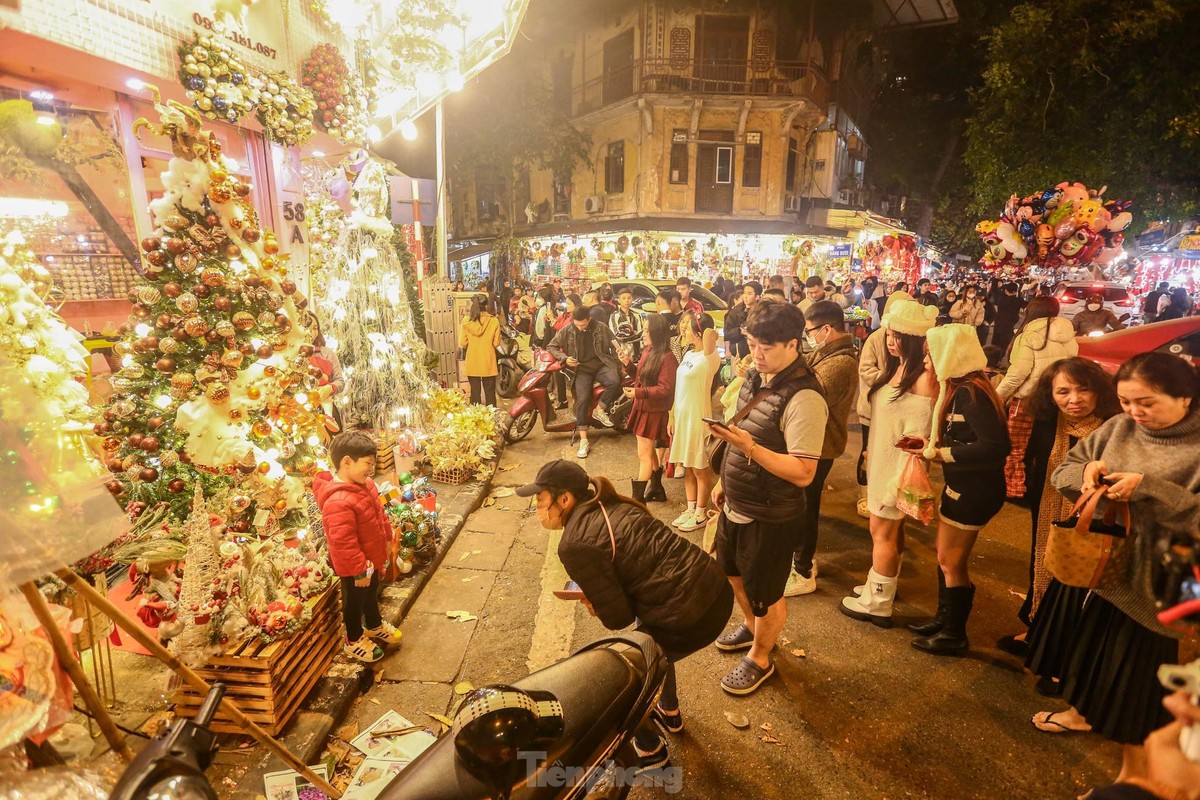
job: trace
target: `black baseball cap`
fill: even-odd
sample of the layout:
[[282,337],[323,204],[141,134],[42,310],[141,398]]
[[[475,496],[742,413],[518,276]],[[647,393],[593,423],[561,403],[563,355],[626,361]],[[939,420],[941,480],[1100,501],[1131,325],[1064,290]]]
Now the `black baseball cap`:
[[567,460],[559,459],[543,465],[533,482],[517,488],[514,493],[524,497],[533,496],[544,490],[559,492],[570,492],[578,499],[583,499],[591,494],[588,474],[578,464]]

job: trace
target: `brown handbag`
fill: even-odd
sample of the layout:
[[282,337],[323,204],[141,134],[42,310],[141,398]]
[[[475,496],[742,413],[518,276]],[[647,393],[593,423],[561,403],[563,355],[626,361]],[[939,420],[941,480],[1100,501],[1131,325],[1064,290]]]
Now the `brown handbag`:
[[[720,438],[713,436],[706,446],[707,462],[711,470],[719,476],[728,443]],[[751,398],[749,402],[729,420],[728,425],[735,425],[745,419],[753,408],[769,395],[773,393],[772,387],[763,387]]]
[[1047,539],[1044,563],[1051,575],[1065,585],[1093,589],[1098,585],[1110,560],[1116,538],[1128,538],[1132,529],[1128,503],[1109,500],[1100,522],[1095,521],[1096,510],[1108,487],[1100,486],[1090,492],[1082,495],[1072,508],[1068,520],[1052,522]]

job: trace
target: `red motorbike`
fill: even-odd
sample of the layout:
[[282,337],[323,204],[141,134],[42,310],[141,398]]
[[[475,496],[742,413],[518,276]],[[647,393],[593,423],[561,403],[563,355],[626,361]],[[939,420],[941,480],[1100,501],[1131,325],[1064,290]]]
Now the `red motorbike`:
[[[575,371],[558,361],[546,350],[535,348],[532,368],[521,379],[518,388],[519,397],[509,408],[509,418],[501,431],[507,443],[515,443],[527,437],[541,416],[543,430],[547,432],[574,432],[577,427],[573,408],[564,409],[561,418],[552,405],[549,391],[556,373],[562,371],[566,377],[567,383],[573,385]],[[624,431],[633,402],[622,393],[607,410],[615,430]],[[590,415],[605,387],[598,383],[593,389],[589,410]],[[626,377],[622,386],[632,386],[632,380]]]

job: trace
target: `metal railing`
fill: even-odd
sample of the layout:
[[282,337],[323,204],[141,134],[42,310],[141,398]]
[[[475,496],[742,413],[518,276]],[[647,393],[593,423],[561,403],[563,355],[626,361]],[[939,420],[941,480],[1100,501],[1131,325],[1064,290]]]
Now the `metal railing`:
[[743,60],[735,61],[703,59],[684,60],[659,58],[637,60],[618,68],[608,70],[573,87],[571,111],[575,115],[587,114],[641,93],[658,93],[712,95],[749,95],[803,98],[822,108],[829,102],[829,83],[821,68],[801,62],[761,61]]

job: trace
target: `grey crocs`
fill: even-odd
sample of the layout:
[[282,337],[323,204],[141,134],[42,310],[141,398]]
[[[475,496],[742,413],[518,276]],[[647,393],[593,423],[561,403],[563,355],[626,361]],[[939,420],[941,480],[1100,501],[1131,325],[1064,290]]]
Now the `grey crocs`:
[[752,693],[756,690],[769,678],[775,673],[775,665],[772,660],[765,670],[748,658],[743,658],[721,681],[721,686],[726,692],[737,695],[747,695]]
[[715,644],[718,650],[726,652],[733,652],[750,649],[753,643],[753,634],[744,624],[740,624],[732,630],[723,634],[717,638]]

